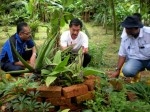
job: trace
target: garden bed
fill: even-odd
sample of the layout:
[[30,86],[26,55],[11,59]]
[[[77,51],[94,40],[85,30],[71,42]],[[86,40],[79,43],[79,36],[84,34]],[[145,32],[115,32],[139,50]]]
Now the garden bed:
[[96,82],[100,82],[100,79],[98,77],[94,76],[91,75],[86,77],[84,82],[80,84],[77,84],[66,87],[56,86],[52,86],[46,87],[45,85],[41,85],[38,89],[37,87],[37,91],[39,91],[40,95],[39,100],[40,98],[42,102],[43,100],[50,103],[56,107],[59,107],[59,109],[70,109],[71,111],[78,110],[83,108],[82,103],[88,100],[90,100],[94,98],[94,91]]

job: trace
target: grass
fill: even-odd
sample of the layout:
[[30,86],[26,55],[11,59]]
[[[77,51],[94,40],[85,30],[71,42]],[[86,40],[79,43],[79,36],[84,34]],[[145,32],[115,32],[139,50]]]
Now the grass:
[[[91,37],[91,39],[89,41],[89,46],[92,46],[93,44],[97,46],[97,47],[102,46],[99,48],[101,48],[105,47],[103,52],[102,59],[99,59],[103,61],[101,65],[99,65],[100,69],[104,71],[114,70],[115,67],[117,63],[118,56],[118,52],[120,40],[120,38],[118,35],[116,44],[113,44],[113,34],[112,30],[108,30],[108,34],[104,33],[106,32],[104,28],[101,26],[95,26],[90,23],[86,24],[86,26]],[[99,49],[96,51],[97,53],[101,51],[101,49]],[[96,54],[91,54],[94,55]]]
[[[103,71],[115,70],[114,69],[117,63],[118,56],[118,52],[120,40],[119,35],[117,38],[117,43],[115,44],[113,44],[113,35],[112,30],[108,30],[108,34],[105,34],[105,29],[101,26],[95,26],[91,23],[85,23],[85,25],[87,29],[90,36],[89,42],[89,52],[92,56],[96,57],[92,60],[94,65],[95,66],[91,65],[94,67],[99,69]],[[2,31],[3,27],[0,27],[0,31],[1,35],[0,36],[1,41],[0,42],[0,48],[2,48],[3,43],[8,39],[9,35],[11,35],[15,33],[16,31],[16,27],[14,26],[10,26],[8,32],[4,32]],[[40,46],[45,38],[46,38],[46,27],[40,27],[39,26],[38,31],[35,36],[35,41],[38,47],[39,46]],[[68,25],[67,25],[61,30],[63,31],[67,29],[68,29]],[[92,49],[90,49],[91,46]],[[93,45],[93,49],[92,47]]]

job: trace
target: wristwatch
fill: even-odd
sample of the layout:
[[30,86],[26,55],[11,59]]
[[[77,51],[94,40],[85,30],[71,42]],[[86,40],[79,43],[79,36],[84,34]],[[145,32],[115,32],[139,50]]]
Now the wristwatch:
[[120,70],[120,68],[116,67],[115,70],[116,71]]

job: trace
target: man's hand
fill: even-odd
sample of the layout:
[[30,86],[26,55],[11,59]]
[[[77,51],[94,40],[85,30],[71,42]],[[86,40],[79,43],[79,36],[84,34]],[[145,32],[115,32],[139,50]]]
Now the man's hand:
[[13,64],[16,65],[24,67],[24,64],[20,61],[16,62]]
[[86,48],[82,47],[82,51],[83,55],[84,53],[88,53],[88,48]]
[[116,71],[112,73],[112,74],[107,77],[111,78],[117,78],[119,76],[120,72],[119,70]]
[[33,67],[35,67],[36,55],[35,51],[33,54],[32,52],[32,55],[30,59],[29,64]]

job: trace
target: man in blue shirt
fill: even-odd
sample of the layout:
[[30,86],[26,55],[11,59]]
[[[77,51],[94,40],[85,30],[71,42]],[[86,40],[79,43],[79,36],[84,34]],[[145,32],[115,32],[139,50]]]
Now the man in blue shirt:
[[[17,25],[17,33],[16,33],[9,38],[4,44],[0,55],[1,67],[2,70],[7,71],[11,71],[22,70],[24,69],[24,65],[23,64],[15,54],[13,51],[12,47],[11,42],[13,43],[17,51],[22,57],[24,60],[29,61],[29,64],[34,67],[35,62],[36,58],[36,51],[34,43],[32,39],[31,38],[31,32],[30,28],[27,23],[23,22],[22,22]],[[14,76],[18,76],[20,74],[14,74]]]

